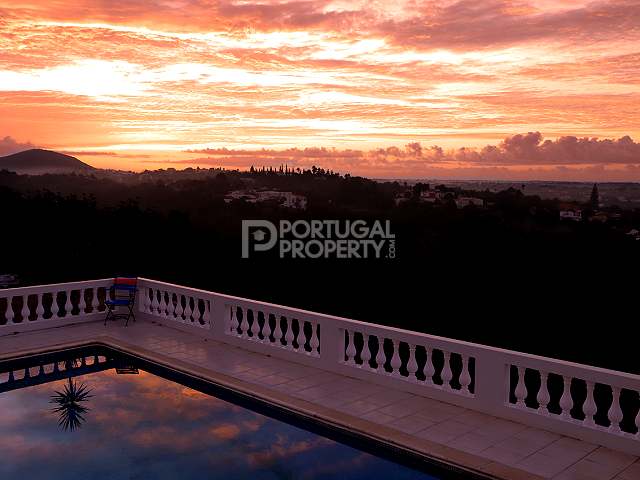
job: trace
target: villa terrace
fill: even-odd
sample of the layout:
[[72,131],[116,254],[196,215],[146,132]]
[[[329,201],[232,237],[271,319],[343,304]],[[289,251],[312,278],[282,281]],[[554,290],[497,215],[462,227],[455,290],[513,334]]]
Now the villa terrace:
[[[137,320],[126,328],[120,320],[103,326],[105,295],[113,280],[101,280],[0,290],[0,361],[84,345],[103,345],[200,378],[357,435],[492,478],[533,479],[640,480],[640,377],[633,375],[280,306],[138,278]],[[28,376],[39,375],[25,369],[0,378],[0,392]]]

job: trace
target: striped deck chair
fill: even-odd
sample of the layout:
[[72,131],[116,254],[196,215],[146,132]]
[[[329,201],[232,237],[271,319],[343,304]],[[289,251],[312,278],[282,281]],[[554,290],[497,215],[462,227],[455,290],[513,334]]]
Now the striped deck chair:
[[[109,288],[105,303],[107,314],[104,323],[105,327],[108,320],[115,320],[119,318],[126,318],[126,327],[131,317],[135,322],[135,316],[133,311],[137,287],[137,278],[125,277],[115,277],[113,285]],[[115,312],[119,308],[126,308],[127,312],[119,313]]]

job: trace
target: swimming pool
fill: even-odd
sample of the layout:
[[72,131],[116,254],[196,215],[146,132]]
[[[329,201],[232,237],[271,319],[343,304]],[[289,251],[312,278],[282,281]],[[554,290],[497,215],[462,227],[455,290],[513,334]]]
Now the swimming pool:
[[102,347],[88,347],[0,364],[0,427],[3,459],[0,463],[0,478],[64,479],[200,479],[205,478],[250,479],[428,479],[459,478],[455,472],[367,442],[250,399],[222,388]]

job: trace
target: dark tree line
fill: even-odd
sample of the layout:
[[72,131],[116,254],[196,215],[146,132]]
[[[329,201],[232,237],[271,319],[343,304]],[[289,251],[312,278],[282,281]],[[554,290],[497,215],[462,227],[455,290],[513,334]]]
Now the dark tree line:
[[[488,208],[458,208],[451,202],[433,206],[414,199],[396,206],[393,198],[408,187],[398,182],[377,183],[363,178],[317,173],[286,175],[251,172],[223,172],[212,177],[144,182],[69,175],[29,177],[0,172],[0,273],[17,273],[25,284],[49,283],[132,274],[272,302],[540,354],[626,370],[640,370],[632,359],[638,331],[634,321],[637,309],[638,243],[624,234],[625,229],[594,222],[560,222],[557,201],[528,196],[515,188],[499,192],[466,192],[439,186],[445,193],[474,195],[486,199]],[[284,260],[272,254],[241,260],[241,219],[340,219],[389,220],[398,242],[396,259]],[[307,210],[285,209],[274,204],[224,203],[225,194],[241,188],[265,188],[289,190],[308,197]],[[620,221],[630,225],[640,220],[639,212],[624,212]]]

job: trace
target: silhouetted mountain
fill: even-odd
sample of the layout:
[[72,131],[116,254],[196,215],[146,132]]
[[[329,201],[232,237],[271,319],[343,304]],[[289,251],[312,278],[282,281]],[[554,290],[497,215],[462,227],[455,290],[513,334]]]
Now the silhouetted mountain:
[[74,157],[49,150],[39,149],[31,149],[25,151],[2,157],[0,157],[0,168],[19,173],[33,174],[56,173],[89,172],[96,169]]

